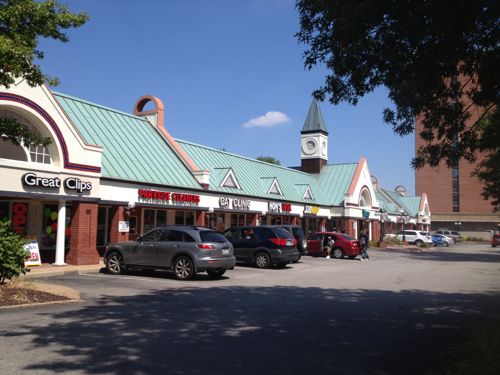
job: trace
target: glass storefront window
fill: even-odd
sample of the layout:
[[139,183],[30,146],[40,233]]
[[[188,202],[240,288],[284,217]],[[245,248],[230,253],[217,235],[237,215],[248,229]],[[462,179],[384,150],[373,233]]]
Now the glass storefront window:
[[144,211],[144,233],[149,231],[155,228],[155,210],[147,209],[145,210]]
[[175,224],[179,225],[183,225],[184,223],[184,211],[176,211],[175,214]]
[[156,211],[156,227],[161,226],[163,226],[167,224],[167,212],[163,210],[160,210]]
[[99,207],[98,210],[97,238],[96,242],[96,246],[105,246],[109,243],[111,226],[112,216],[112,207]]
[[[43,207],[42,230],[41,237],[41,248],[48,249],[55,249],[56,243],[57,233],[60,229],[57,224],[58,218],[58,205],[50,204],[44,204]],[[65,248],[69,248],[70,239],[71,233],[70,229],[71,219],[71,206],[66,206],[65,235]]]
[[195,213],[192,211],[176,211],[175,214],[175,224],[184,225],[194,225],[195,223]]
[[5,222],[9,220],[10,215],[9,214],[9,202],[3,201],[1,201],[0,204],[0,220]]

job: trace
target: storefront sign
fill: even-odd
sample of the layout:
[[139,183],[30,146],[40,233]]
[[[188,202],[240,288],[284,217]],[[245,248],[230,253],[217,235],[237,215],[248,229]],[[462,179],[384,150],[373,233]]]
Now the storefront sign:
[[364,219],[369,219],[370,215],[370,211],[366,210],[362,210],[362,215]]
[[236,198],[220,197],[219,202],[220,209],[221,208],[228,209],[245,210],[249,210],[251,201],[248,199],[240,198]]
[[130,228],[129,223],[129,221],[119,221],[118,224],[118,232],[129,232]]
[[[61,188],[61,180],[57,177],[40,177],[33,173],[26,173],[22,178],[23,185],[32,187]],[[85,182],[79,179],[80,178],[71,177],[64,180],[63,185],[65,189],[78,191],[80,193],[92,190],[92,186],[91,182]]]
[[304,206],[304,214],[317,215],[319,211],[319,207],[317,206],[311,206],[308,205]]
[[292,205],[289,203],[269,202],[268,203],[268,212],[271,213],[290,213],[292,209]]
[[138,189],[138,196],[140,201],[150,201],[164,203],[180,204],[185,205],[197,205],[200,201],[200,196],[198,195],[178,193],[157,191],[153,190],[145,189]]
[[31,242],[25,245],[24,244],[24,249],[30,253],[30,257],[29,259],[25,261],[25,266],[30,266],[41,265],[41,260],[38,243],[36,240],[32,240]]

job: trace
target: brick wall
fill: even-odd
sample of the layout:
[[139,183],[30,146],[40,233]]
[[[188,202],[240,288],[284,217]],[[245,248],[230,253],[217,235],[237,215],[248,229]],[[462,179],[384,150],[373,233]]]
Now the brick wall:
[[129,240],[129,232],[118,232],[119,225],[119,221],[124,221],[128,220],[128,216],[125,207],[121,206],[113,206],[110,212],[111,216],[110,238],[110,242],[121,242]]
[[99,255],[96,247],[97,233],[97,225],[98,205],[94,203],[73,202],[71,210],[72,210],[71,235],[70,248],[65,261],[69,264],[78,265],[99,264]]

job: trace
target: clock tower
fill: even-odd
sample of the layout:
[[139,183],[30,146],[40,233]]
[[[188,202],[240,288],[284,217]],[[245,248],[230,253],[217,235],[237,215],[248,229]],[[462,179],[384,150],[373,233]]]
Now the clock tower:
[[326,165],[328,159],[327,155],[328,151],[328,135],[320,109],[317,101],[313,99],[301,133],[301,170],[308,173],[319,173],[322,167]]

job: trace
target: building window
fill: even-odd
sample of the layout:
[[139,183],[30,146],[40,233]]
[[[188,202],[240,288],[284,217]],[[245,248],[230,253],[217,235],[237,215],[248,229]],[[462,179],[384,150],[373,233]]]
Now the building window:
[[369,191],[367,188],[363,188],[361,192],[359,197],[359,201],[358,202],[360,207],[371,207],[371,196]]
[[[31,145],[27,148],[21,145],[14,145],[6,139],[2,139],[0,150],[0,158],[10,159],[13,160],[28,161],[27,156],[29,155],[31,162],[47,164],[51,164],[51,158],[49,150],[47,146],[37,145]],[[13,111],[9,110],[0,110],[0,117],[9,118],[16,120],[19,123],[26,126],[32,132],[36,134],[40,134],[36,127],[29,120]]]
[[460,199],[459,178],[459,170],[458,163],[453,166],[452,171],[452,211],[455,212],[460,212]]
[[194,219],[194,212],[192,211],[175,211],[175,224],[180,225],[194,225],[195,220]]

